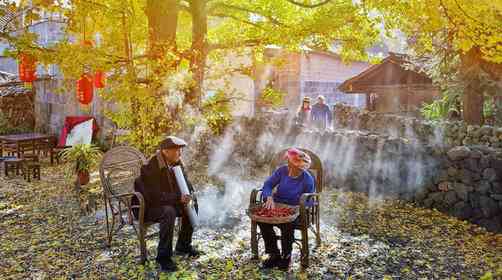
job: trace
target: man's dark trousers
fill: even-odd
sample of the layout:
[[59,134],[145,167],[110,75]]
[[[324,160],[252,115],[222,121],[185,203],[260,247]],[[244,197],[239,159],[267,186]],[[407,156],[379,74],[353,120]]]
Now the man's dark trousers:
[[290,256],[292,251],[292,247],[294,240],[294,223],[293,222],[289,223],[277,224],[258,223],[259,228],[265,243],[265,250],[267,254],[273,255],[280,256],[280,252],[277,246],[277,237],[273,228],[274,226],[278,227],[281,231],[281,242],[282,256],[286,258]]
[[163,207],[149,209],[147,215],[147,220],[160,223],[159,240],[157,251],[157,260],[171,258],[173,253],[173,239],[176,217],[181,216],[181,230],[179,231],[176,249],[182,250],[190,247],[191,245],[193,230],[188,218],[185,213],[185,211],[181,211],[172,206],[161,206]]

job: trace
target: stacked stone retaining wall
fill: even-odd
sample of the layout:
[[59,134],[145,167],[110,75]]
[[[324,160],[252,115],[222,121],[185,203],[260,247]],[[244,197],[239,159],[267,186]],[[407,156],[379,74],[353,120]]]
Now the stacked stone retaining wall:
[[[502,149],[499,149],[499,142],[487,142],[483,145],[469,145],[457,146],[451,142],[431,124],[394,116],[370,116],[371,121],[361,120],[372,114],[365,112],[351,114],[350,122],[359,124],[355,126],[348,125],[338,114],[338,125],[335,129],[321,132],[295,129],[287,116],[280,114],[273,114],[241,119],[227,129],[221,140],[201,140],[205,137],[197,137],[193,139],[210,154],[217,150],[225,155],[224,159],[207,157],[209,161],[224,161],[220,163],[242,170],[268,170],[272,156],[281,149],[291,146],[297,146],[307,148],[318,154],[323,161],[325,173],[325,188],[335,188],[368,193],[370,197],[393,197],[414,202],[422,207],[434,208],[454,216],[483,226],[491,231],[502,232]],[[490,128],[491,137],[499,137],[500,128]],[[392,129],[393,125],[400,126],[402,130]],[[360,128],[354,130],[348,128]]]

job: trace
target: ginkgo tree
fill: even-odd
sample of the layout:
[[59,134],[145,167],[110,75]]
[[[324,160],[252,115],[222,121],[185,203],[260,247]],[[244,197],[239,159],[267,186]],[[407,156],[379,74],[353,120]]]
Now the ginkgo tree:
[[[379,31],[376,27],[377,22],[367,15],[359,2],[348,0],[331,1],[327,0],[307,1],[285,0],[135,0],[128,1],[114,0],[93,1],[89,0],[59,1],[50,0],[19,1],[15,8],[35,19],[43,13],[49,12],[60,15],[65,24],[65,38],[56,44],[42,48],[36,44],[36,38],[26,30],[13,36],[12,32],[0,31],[0,38],[8,40],[16,51],[26,51],[35,55],[41,63],[59,65],[65,78],[74,80],[84,71],[99,69],[109,73],[106,98],[121,105],[108,115],[120,126],[131,128],[134,142],[144,150],[157,141],[156,137],[166,132],[178,129],[185,113],[211,109],[204,102],[206,79],[211,72],[209,60],[213,66],[230,52],[234,55],[252,55],[254,61],[261,62],[265,46],[274,45],[290,50],[298,50],[305,47],[326,50],[336,43],[341,55],[346,59],[363,59],[367,57],[365,50],[378,39]],[[85,40],[97,41],[93,47],[79,43]]]
[[364,5],[368,10],[378,11],[378,15],[385,24],[387,30],[398,29],[406,33],[409,44],[417,57],[426,58],[422,60],[431,71],[430,74],[439,81],[446,82],[445,90],[450,92],[453,87],[457,86],[461,89],[463,113],[464,120],[471,124],[481,124],[483,120],[483,105],[485,96],[502,95],[501,89],[502,71],[502,1],[498,0],[413,0],[405,1],[383,0],[364,0]]

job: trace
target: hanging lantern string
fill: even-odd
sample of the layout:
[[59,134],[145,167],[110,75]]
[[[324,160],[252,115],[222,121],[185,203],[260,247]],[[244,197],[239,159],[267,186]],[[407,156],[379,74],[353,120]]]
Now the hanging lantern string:
[[84,42],[86,39],[86,16],[84,16],[83,19],[82,24],[83,40]]

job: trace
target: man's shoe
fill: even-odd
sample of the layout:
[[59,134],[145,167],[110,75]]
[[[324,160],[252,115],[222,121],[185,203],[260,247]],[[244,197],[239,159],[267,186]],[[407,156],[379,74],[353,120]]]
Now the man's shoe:
[[281,260],[281,259],[279,255],[270,255],[268,259],[265,260],[262,264],[262,269],[269,269],[273,268],[278,267],[279,263]]
[[199,256],[204,253],[194,248],[193,246],[188,246],[190,247],[182,248],[176,248],[176,253],[180,255],[186,255],[190,257],[199,257]]
[[277,268],[284,271],[289,271],[289,270],[291,266],[291,256],[282,258],[279,260]]
[[172,260],[171,258],[166,258],[156,261],[159,263],[162,272],[173,272],[177,270],[177,266],[176,265]]

